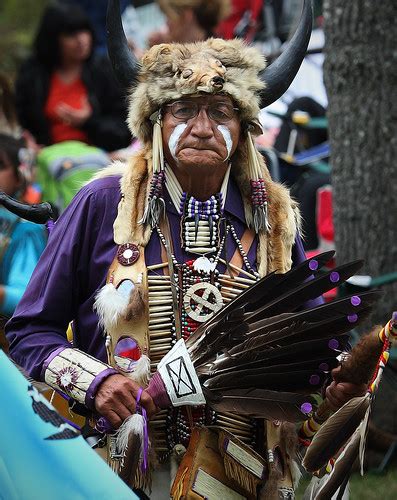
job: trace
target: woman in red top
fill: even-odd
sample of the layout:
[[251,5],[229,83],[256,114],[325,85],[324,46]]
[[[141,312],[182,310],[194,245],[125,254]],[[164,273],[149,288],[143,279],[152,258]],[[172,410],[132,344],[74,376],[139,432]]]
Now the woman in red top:
[[125,122],[126,108],[123,95],[114,78],[107,60],[94,58],[93,53],[94,35],[88,19],[79,6],[65,5],[50,5],[44,12],[34,43],[33,56],[21,66],[16,85],[16,101],[19,120],[22,126],[31,132],[39,144],[47,145],[69,140],[77,140],[89,143],[109,151],[120,149],[129,145],[131,139]]

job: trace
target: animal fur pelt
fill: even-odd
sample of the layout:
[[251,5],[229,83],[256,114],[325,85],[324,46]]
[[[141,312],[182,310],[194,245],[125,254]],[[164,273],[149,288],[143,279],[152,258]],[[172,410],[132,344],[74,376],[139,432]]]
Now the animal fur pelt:
[[[265,59],[258,51],[248,46],[241,40],[208,39],[207,41],[190,44],[164,44],[156,45],[146,52],[142,60],[142,68],[140,74],[140,82],[130,98],[129,117],[129,124],[132,134],[146,144],[151,140],[152,128],[150,116],[164,104],[177,99],[184,95],[195,95],[202,91],[211,94],[221,91],[230,96],[240,108],[242,122],[257,124],[257,117],[259,113],[259,92],[265,86],[258,76],[265,67]],[[224,80],[220,88],[216,87],[219,79]]]
[[[303,464],[307,470],[313,472],[322,468],[350,438],[365,417],[368,421],[371,395],[367,393],[365,396],[354,398],[348,402],[326,421],[314,437],[307,451]],[[357,385],[367,385],[373,378],[377,364],[383,348],[378,336],[381,326],[376,326],[369,334],[364,336],[353,349],[350,355],[342,364],[340,371],[335,374],[336,381],[341,382],[348,381]],[[363,437],[360,448],[360,455],[363,461],[364,448],[367,426],[365,421],[363,428]]]
[[[153,170],[151,146],[148,145],[129,159],[127,163],[117,162],[106,169],[102,169],[94,178],[100,178],[117,175],[121,175],[120,184],[121,197],[118,208],[118,212],[114,225],[114,241],[119,245],[130,242],[145,247],[149,241],[151,234],[151,226],[139,224],[143,217],[148,197]],[[292,264],[291,255],[292,248],[300,228],[300,216],[297,204],[290,196],[288,190],[282,185],[272,181],[262,156],[257,152],[268,196],[268,217],[271,228],[270,232],[261,231],[258,236],[259,240],[257,255],[258,269],[260,276],[264,276],[272,272],[285,273],[290,269]],[[235,179],[242,195],[245,213],[248,225],[253,225],[250,192],[250,181],[247,169],[247,150],[244,141],[239,147],[232,159],[232,165],[231,174]]]
[[268,476],[264,485],[261,489],[258,496],[258,500],[277,500],[284,497],[281,493],[286,490],[290,491],[292,487],[297,489],[301,474],[299,468],[296,463],[297,447],[297,433],[294,425],[287,422],[279,423],[267,422],[267,444],[268,454],[272,457],[269,461],[269,469]]
[[358,343],[354,347],[349,357],[343,361],[340,372],[336,374],[336,380],[342,382],[346,380],[357,385],[364,384],[368,385],[368,384],[373,377],[383,348],[383,344],[379,340],[378,334],[382,327],[380,326],[375,326],[370,333],[362,337]]

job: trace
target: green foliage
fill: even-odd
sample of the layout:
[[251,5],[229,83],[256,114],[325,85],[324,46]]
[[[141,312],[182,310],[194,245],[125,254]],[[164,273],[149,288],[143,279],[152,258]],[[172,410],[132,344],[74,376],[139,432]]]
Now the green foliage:
[[[382,474],[377,474],[373,472],[367,472],[363,477],[358,473],[356,473],[351,476],[349,484],[350,488],[350,500],[395,500],[397,497],[397,472],[394,462],[386,472]],[[299,487],[296,493],[296,500],[302,500],[303,494],[309,483],[309,479],[306,477],[301,480]]]
[[43,10],[45,6],[49,3],[49,0],[1,0],[0,5],[0,71],[6,73],[9,77],[13,78],[20,63],[29,53],[32,40]]

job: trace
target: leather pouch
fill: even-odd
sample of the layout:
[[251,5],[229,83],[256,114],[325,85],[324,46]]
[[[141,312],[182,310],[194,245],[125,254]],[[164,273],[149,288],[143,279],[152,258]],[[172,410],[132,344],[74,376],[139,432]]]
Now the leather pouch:
[[[211,426],[211,428],[194,428],[191,437],[188,449],[181,462],[171,490],[171,499],[176,500],[197,500],[201,499],[216,500],[224,499],[233,500],[254,499],[257,495],[252,493],[252,483],[256,491],[256,486],[261,483],[265,468],[263,460],[252,450],[222,429]],[[255,474],[244,465],[240,463],[246,459],[248,455],[254,454],[256,463]],[[232,456],[226,448],[233,438],[233,451]],[[245,489],[248,483],[251,488]],[[250,480],[246,481],[248,475]],[[252,465],[252,460],[248,460]]]

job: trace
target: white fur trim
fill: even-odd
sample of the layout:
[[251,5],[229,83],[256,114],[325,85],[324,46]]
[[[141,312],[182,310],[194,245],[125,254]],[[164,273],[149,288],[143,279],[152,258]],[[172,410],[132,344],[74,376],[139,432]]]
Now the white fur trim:
[[93,308],[98,315],[99,319],[99,324],[103,327],[106,332],[116,326],[119,320],[126,312],[129,302],[129,297],[117,291],[113,284],[108,283],[97,293]]
[[149,382],[150,378],[151,363],[149,357],[143,354],[136,364],[133,371],[129,373],[126,373],[126,375],[141,386],[141,387],[146,388]]
[[126,171],[127,166],[125,161],[121,161],[120,160],[112,162],[108,167],[100,170],[94,174],[90,182],[94,180],[100,179],[112,176],[122,176]]
[[140,439],[141,445],[141,451],[140,455],[142,459],[143,453],[143,446],[144,432],[145,420],[143,416],[139,414],[135,413],[127,418],[116,432],[116,443],[117,453],[124,457],[128,447],[128,442],[130,434],[134,434]]

